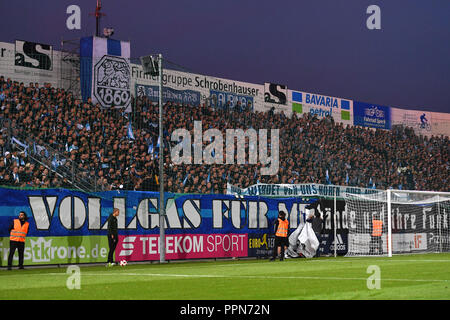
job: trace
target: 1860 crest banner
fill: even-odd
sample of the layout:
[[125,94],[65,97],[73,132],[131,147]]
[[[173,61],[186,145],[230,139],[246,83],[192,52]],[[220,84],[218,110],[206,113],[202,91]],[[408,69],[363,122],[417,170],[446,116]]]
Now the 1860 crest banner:
[[81,90],[83,101],[87,101],[90,97],[94,104],[98,103],[103,107],[112,107],[129,109],[131,104],[130,77],[130,44],[129,42],[97,37],[87,37],[81,39],[80,46],[80,70]]

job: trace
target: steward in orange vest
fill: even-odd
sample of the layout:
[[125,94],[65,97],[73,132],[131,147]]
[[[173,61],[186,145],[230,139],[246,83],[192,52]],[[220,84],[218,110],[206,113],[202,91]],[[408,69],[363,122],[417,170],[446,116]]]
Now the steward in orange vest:
[[372,227],[371,242],[369,248],[369,254],[373,255],[377,254],[380,255],[383,253],[382,238],[382,233],[383,221],[376,217],[372,217]]
[[380,220],[374,220],[376,219],[372,220],[372,236],[377,237],[381,237],[382,233],[382,226],[383,222]]
[[8,258],[8,270],[11,270],[14,254],[16,249],[18,250],[19,258],[19,269],[24,269],[23,265],[25,244],[26,236],[28,232],[29,227],[29,223],[27,222],[28,218],[25,212],[20,212],[18,219],[14,219],[9,229],[10,233],[10,250]]
[[286,218],[286,212],[279,212],[279,215],[274,227],[275,231],[275,240],[272,258],[271,257],[270,261],[274,261],[278,254],[280,257],[280,261],[284,261],[284,250],[289,246],[288,240],[289,222]]

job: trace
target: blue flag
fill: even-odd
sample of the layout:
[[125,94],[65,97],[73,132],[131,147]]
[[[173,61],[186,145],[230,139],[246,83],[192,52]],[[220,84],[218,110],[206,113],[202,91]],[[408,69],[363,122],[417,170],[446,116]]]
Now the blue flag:
[[127,133],[129,139],[135,140],[134,134],[132,129],[131,122],[129,122]]
[[331,181],[330,181],[328,169],[326,171],[326,180],[327,184],[331,184]]
[[187,173],[183,181],[183,185],[184,187],[186,183],[189,176],[189,173]]
[[56,154],[55,154],[52,161],[51,160],[52,168],[54,168],[56,170],[59,165],[59,163],[56,157]]
[[154,151],[153,142],[150,144],[149,145],[148,150],[148,154],[153,154]]

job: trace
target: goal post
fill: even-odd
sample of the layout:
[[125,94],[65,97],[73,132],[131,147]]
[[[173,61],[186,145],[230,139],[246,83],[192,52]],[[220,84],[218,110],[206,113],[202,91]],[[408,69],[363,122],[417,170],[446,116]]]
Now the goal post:
[[348,250],[346,256],[373,256],[388,255],[393,252],[388,248],[392,246],[391,237],[388,230],[389,221],[391,215],[388,203],[388,192],[379,190],[375,190],[371,193],[367,194],[360,194],[346,193],[344,197],[346,203],[348,218]]
[[349,216],[348,251],[346,256],[386,256],[390,257],[394,254],[413,253],[450,252],[449,214],[450,210],[450,192],[440,192],[405,190],[390,190],[373,190],[373,193],[365,194],[354,194],[348,193],[344,195]]
[[392,257],[392,207],[391,202],[392,204],[392,198],[391,189],[386,190],[387,210],[387,222],[388,220],[387,226],[388,252],[388,257]]

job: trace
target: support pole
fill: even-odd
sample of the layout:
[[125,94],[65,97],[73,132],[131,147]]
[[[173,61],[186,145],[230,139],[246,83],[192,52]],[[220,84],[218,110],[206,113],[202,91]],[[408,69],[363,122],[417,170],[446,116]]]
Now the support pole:
[[165,213],[164,190],[164,152],[163,121],[163,81],[162,54],[159,54],[159,137],[160,141],[159,154],[159,178],[160,192],[159,215],[160,241],[159,240],[160,258],[160,263],[165,263]]
[[335,185],[334,190],[334,215],[333,213],[334,221],[334,257],[337,257],[337,226],[336,221],[337,221],[336,217],[337,213],[336,211],[337,205],[336,206],[337,200],[336,189],[337,189]]
[[440,198],[438,193],[437,197],[437,201],[438,213],[437,223],[439,221],[441,222],[436,224],[439,226],[439,240],[440,238],[439,245],[439,252],[441,253],[443,252],[442,245],[443,241],[442,232],[443,220],[441,216],[440,205]]
[[392,257],[392,233],[391,222],[392,216],[391,218],[392,213],[391,194],[391,190],[389,189],[387,189],[387,216],[388,220],[387,222],[388,240],[387,238],[388,244],[388,257]]

